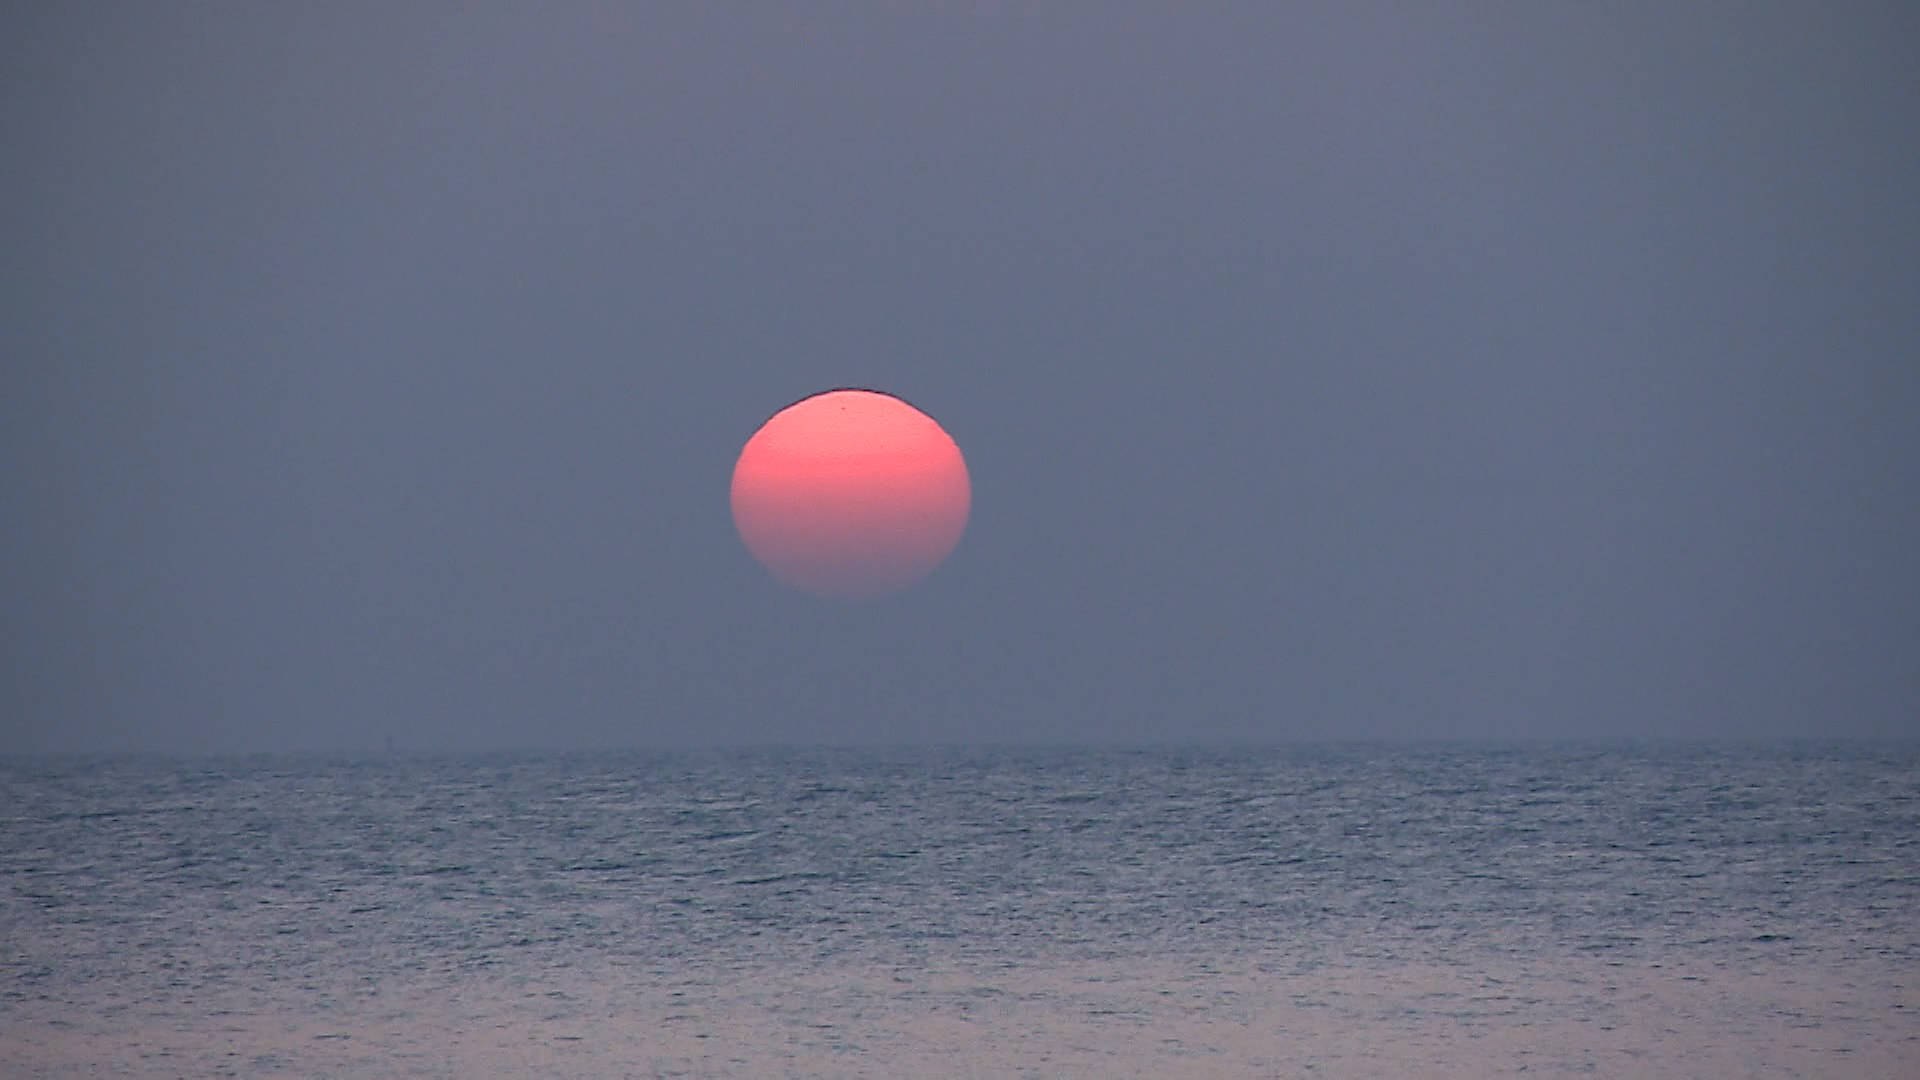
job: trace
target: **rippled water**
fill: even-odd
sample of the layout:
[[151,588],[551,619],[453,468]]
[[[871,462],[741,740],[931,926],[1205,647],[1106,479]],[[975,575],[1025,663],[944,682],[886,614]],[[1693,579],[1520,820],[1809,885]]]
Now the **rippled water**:
[[1920,1075],[1913,975],[1920,969],[1920,753],[1909,748],[1777,747],[810,751],[652,755],[8,761],[0,769],[0,1074],[105,1075],[1333,1075]]

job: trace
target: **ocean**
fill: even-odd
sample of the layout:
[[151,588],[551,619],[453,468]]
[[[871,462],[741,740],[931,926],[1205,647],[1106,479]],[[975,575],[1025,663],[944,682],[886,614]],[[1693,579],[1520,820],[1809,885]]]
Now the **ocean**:
[[836,749],[200,759],[0,759],[0,1077],[318,1077],[1920,1077],[1920,749],[1907,745],[1670,745]]

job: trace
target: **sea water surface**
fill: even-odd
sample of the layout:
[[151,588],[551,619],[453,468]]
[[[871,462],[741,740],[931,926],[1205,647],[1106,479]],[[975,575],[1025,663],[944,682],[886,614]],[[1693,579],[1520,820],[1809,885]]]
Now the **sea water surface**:
[[1883,745],[937,749],[200,759],[14,759],[0,762],[0,1076],[581,1076],[1920,1076],[1920,747]]

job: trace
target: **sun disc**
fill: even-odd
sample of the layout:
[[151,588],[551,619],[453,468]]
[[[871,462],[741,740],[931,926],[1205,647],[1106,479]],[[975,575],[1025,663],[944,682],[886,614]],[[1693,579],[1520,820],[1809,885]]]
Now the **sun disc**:
[[779,581],[804,591],[835,597],[868,597],[916,584],[943,562],[957,546],[970,512],[970,480],[959,447],[935,420],[898,397],[870,390],[841,389],[810,396],[776,413],[753,434],[740,453],[732,476],[731,503],[736,526],[749,552]]

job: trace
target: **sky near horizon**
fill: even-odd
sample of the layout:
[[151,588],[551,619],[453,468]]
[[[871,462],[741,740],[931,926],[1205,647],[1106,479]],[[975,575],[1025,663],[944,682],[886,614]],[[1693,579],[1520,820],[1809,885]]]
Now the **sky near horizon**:
[[[5,497],[0,752],[441,749],[770,743],[1920,735],[1920,66],[1920,10],[1908,4],[779,5],[754,16],[717,5],[562,4],[11,4],[1,16],[0,495]],[[746,553],[728,515],[729,470],[757,425],[800,396],[846,385],[897,393],[938,419],[967,455],[974,508],[959,550],[923,585],[870,603],[829,603],[779,587]]]

